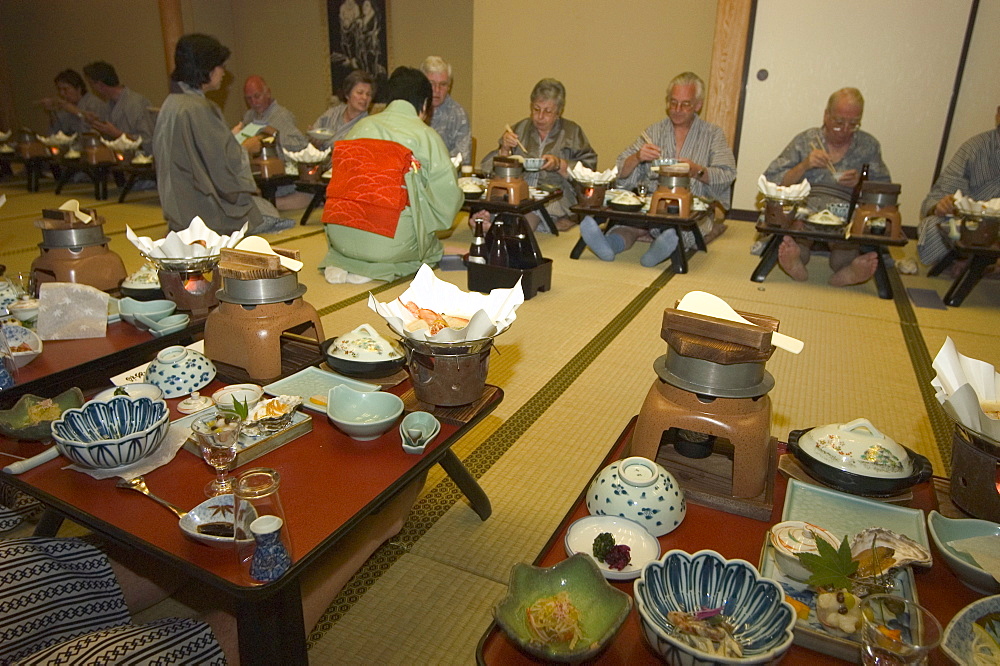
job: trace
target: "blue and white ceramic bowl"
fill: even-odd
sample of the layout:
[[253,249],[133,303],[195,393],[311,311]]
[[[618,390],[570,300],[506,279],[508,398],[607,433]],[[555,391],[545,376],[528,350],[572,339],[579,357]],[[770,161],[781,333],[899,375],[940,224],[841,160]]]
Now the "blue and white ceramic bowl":
[[217,372],[213,363],[200,352],[181,346],[171,346],[159,352],[155,360],[150,363],[146,370],[145,381],[155,385],[161,389],[168,400],[198,391],[208,385],[214,378]]
[[[6,339],[8,347],[12,350],[12,358],[16,368],[21,368],[37,358],[41,354],[43,347],[43,342],[36,333],[32,330],[20,325],[11,324],[2,326],[2,332]],[[17,348],[22,348],[26,346],[31,350],[13,351]]]
[[[955,615],[945,628],[941,643],[941,647],[945,654],[957,664],[975,664],[973,645],[977,638],[972,626],[976,621],[984,616],[1000,612],[1000,594],[980,599],[968,605]],[[994,642],[1000,642],[1000,638],[995,629],[991,632],[987,632]],[[984,663],[991,663],[984,659]]]
[[[784,593],[778,582],[762,577],[754,566],[742,559],[727,560],[717,552],[705,550],[692,554],[678,550],[670,550],[659,560],[647,564],[634,584],[634,596],[645,637],[654,650],[671,665],[694,666],[761,664],[777,660],[791,646],[796,618],[793,608],[784,599]],[[693,612],[722,607],[722,614],[735,628],[734,637],[740,644],[745,655],[741,658],[725,658],[695,649],[675,636],[675,630],[666,617],[669,611]]]
[[60,419],[53,422],[51,429],[52,435],[61,454],[75,463],[85,467],[97,469],[110,469],[132,464],[154,452],[166,434],[169,427],[169,411],[164,400],[118,396],[104,402],[89,402],[81,407],[67,410]]
[[593,481],[587,492],[586,501],[589,512],[593,515],[617,516],[630,519],[644,526],[653,536],[660,537],[672,531],[682,522],[686,514],[686,503],[683,491],[673,476],[660,465],[648,459],[636,456],[618,461],[603,469]]

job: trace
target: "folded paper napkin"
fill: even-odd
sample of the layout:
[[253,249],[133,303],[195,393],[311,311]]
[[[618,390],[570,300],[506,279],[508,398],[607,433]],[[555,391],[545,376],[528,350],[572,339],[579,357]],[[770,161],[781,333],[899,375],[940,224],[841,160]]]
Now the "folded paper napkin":
[[765,176],[761,175],[758,180],[758,189],[765,197],[778,199],[793,200],[803,200],[808,197],[811,190],[810,183],[804,179],[799,183],[788,186],[784,186],[773,183],[767,180]]
[[310,144],[304,149],[296,152],[285,151],[286,159],[299,163],[312,164],[321,162],[327,159],[330,155],[331,151],[331,147],[321,150]]
[[609,169],[602,172],[596,172],[583,165],[582,162],[578,162],[567,172],[572,180],[583,183],[599,185],[605,185],[611,183],[617,178],[618,172],[617,165]]
[[1000,419],[996,416],[1000,407],[1000,375],[991,364],[959,354],[953,340],[948,336],[931,365],[938,374],[930,381],[936,392],[936,397],[950,417],[963,426],[1000,444]]
[[46,136],[36,135],[40,142],[49,146],[61,146],[71,144],[76,138],[78,134],[67,135],[61,131],[55,133],[57,134]]
[[[445,342],[456,342],[481,339],[498,335],[507,329],[516,318],[516,310],[525,299],[520,281],[510,289],[494,289],[488,295],[465,292],[455,285],[437,278],[430,267],[424,263],[418,271],[409,288],[397,298],[387,303],[379,302],[370,293],[368,304],[371,309],[384,318],[389,327],[399,336],[422,341]],[[447,315],[469,319],[468,325],[461,329],[447,328],[432,336],[427,330],[409,331],[406,325],[418,318],[406,306],[411,303],[420,309],[430,310],[441,315]]]
[[974,200],[964,195],[961,190],[957,190],[954,195],[955,207],[960,213],[991,217],[996,217],[1000,216],[1000,198],[996,198],[986,201],[980,201]]
[[455,157],[450,158],[452,163],[456,168],[460,168],[462,165],[463,154],[459,153]]
[[106,145],[114,150],[120,151],[136,149],[142,144],[142,136],[138,137],[134,140],[129,138],[124,132],[118,137],[111,141],[101,138],[101,141]]
[[67,468],[87,474],[96,479],[102,479],[118,477],[128,480],[148,473],[168,463],[173,459],[184,443],[192,434],[190,427],[186,427],[175,424],[171,424],[159,447],[150,455],[130,465],[111,469],[92,469],[70,464]]
[[134,156],[132,160],[132,164],[149,164],[153,162],[153,158],[143,153],[139,153]]
[[92,222],[92,216],[81,211],[79,201],[74,199],[70,199],[60,205],[58,209],[64,211],[69,211],[73,212],[75,218],[79,221],[85,224]]
[[39,337],[44,341],[75,339],[102,338],[106,335],[109,295],[95,287],[77,283],[50,282],[39,285],[39,307],[36,329]]
[[4,142],[8,140],[12,135],[12,131],[7,131],[5,132],[0,132],[0,142]]
[[247,229],[247,224],[231,235],[220,235],[207,227],[200,217],[196,216],[185,230],[178,232],[170,231],[165,238],[155,241],[148,237],[140,237],[126,224],[126,236],[145,256],[172,259],[206,257],[218,255],[223,247],[235,247],[243,238]]

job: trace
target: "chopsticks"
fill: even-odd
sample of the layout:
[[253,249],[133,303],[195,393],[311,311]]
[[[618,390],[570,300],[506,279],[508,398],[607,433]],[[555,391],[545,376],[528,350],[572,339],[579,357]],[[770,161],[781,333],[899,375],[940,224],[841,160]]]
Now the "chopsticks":
[[[823,151],[829,155],[825,145],[824,146],[821,138],[818,140],[814,139],[810,140],[810,146],[814,149]],[[837,172],[831,161],[830,161],[828,156],[827,160],[826,165],[831,174],[835,176]]]
[[509,124],[505,125],[505,130],[510,133],[515,135],[517,144],[525,154],[527,157],[529,154],[526,148],[521,142],[514,131]]
[[641,133],[640,138],[642,138],[645,142],[649,144],[656,145],[654,141],[651,139],[645,130],[644,129]]

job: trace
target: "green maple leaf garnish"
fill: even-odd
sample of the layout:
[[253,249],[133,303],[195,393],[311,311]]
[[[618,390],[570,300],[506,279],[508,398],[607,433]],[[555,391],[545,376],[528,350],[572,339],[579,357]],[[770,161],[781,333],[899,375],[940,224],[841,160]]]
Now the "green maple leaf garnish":
[[797,553],[798,560],[813,574],[806,582],[818,588],[843,589],[850,588],[851,584],[850,578],[856,571],[859,563],[853,560],[847,536],[846,535],[837,550],[820,536],[814,533],[814,538],[817,548],[818,554],[810,553]]

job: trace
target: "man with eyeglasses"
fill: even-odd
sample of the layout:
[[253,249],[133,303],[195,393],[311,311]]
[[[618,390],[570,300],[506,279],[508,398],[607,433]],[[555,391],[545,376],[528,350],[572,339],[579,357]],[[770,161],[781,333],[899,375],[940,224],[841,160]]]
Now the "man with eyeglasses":
[[[940,231],[955,212],[954,194],[961,189],[962,194],[976,201],[987,201],[1000,196],[1000,105],[996,111],[994,128],[971,138],[960,147],[937,179],[921,206],[921,211],[925,217],[921,220],[918,230],[918,254],[922,263],[931,267],[945,257],[953,247],[954,239]],[[954,267],[952,273],[957,276],[964,267],[964,263]]]
[[[672,158],[689,166],[692,193],[699,197],[718,201],[728,210],[731,197],[731,185],[736,176],[736,162],[722,129],[701,119],[699,115],[704,102],[705,88],[703,80],[692,72],[685,72],[672,79],[667,89],[667,118],[646,128],[639,138],[617,157],[618,187],[632,190],[641,185],[651,192],[658,187],[658,175],[651,169],[653,160],[660,158]],[[593,252],[603,261],[612,261],[617,254],[631,247],[637,240],[648,241],[653,237],[651,246],[639,261],[648,268],[659,264],[672,254],[677,244],[676,232],[668,229],[662,233],[618,225],[603,235],[593,218],[585,218],[581,223],[581,236]],[[725,225],[717,225],[710,214],[699,226],[706,243],[722,233]],[[695,243],[693,232],[685,231],[685,247],[692,247]]]
[[[855,88],[842,88],[829,97],[821,126],[808,129],[795,136],[782,152],[763,172],[768,181],[787,186],[807,180],[812,188],[806,206],[817,212],[835,203],[849,202],[854,186],[858,183],[864,163],[869,165],[867,180],[877,182],[891,182],[890,174],[882,158],[880,144],[872,135],[860,129],[864,105],[863,95]],[[877,265],[877,256],[873,251],[861,255],[856,245],[830,242],[830,265],[834,272],[828,282],[836,287],[864,283],[873,276]],[[779,266],[796,281],[805,281],[808,277],[807,266],[814,241],[785,237],[779,249]]]
[[433,94],[432,100],[433,112],[431,120],[431,127],[440,134],[452,158],[461,153],[463,165],[472,165],[471,132],[467,114],[463,107],[449,95],[453,82],[451,65],[439,56],[428,56],[419,68],[431,82]]

